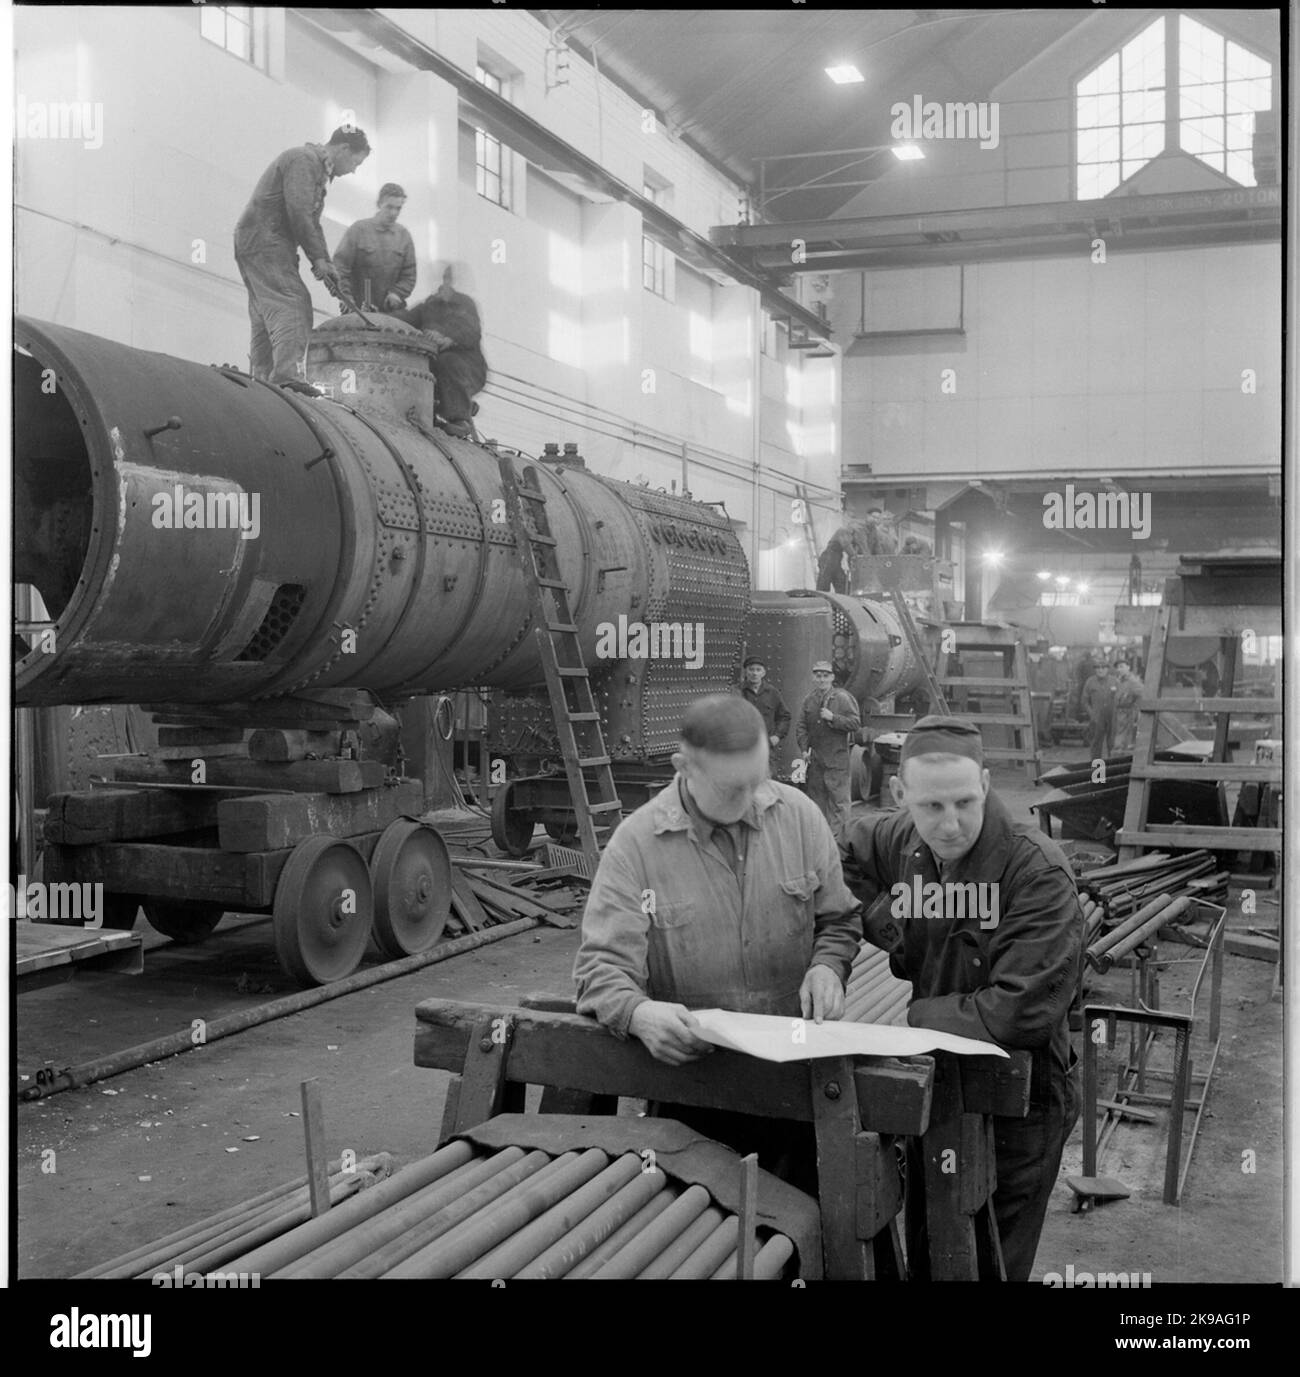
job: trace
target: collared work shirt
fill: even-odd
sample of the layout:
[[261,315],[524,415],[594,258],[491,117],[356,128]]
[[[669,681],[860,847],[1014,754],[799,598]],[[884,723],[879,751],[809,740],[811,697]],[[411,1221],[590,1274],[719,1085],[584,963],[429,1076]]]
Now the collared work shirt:
[[712,824],[689,815],[675,781],[620,823],[602,857],[585,910],[582,943],[574,965],[578,1012],[595,1017],[619,1036],[626,1036],[633,1010],[648,999],[745,1012],[799,1016],[798,990],[810,966],[823,963],[844,981],[857,950],[859,931],[855,902],[844,883],[837,846],[818,808],[797,789],[768,779],[760,787],[743,827],[747,841],[742,883],[712,837]]
[[[943,874],[905,809],[881,817],[860,819],[849,829],[846,864],[849,879],[865,907],[863,925],[867,940],[890,953],[892,973],[913,983],[907,1023],[1035,1052],[1035,1060],[1063,1074],[1069,1065],[1068,1011],[1077,987],[1082,953],[1082,919],[1072,872],[1058,846],[1034,826],[1013,822],[1004,804],[990,791],[980,834],[970,852],[948,865]],[[898,900],[892,886],[900,883],[911,891],[917,877],[923,882],[975,882],[996,902],[996,923],[986,927],[972,904],[962,918],[946,908],[942,917],[913,916]]]
[[[828,768],[847,767],[850,763],[850,735],[861,729],[860,709],[855,699],[845,690],[833,686],[825,690],[816,687],[804,700],[796,724],[796,741],[800,750],[811,748],[819,763]],[[820,718],[822,708],[828,708],[832,714],[830,721]]]
[[383,311],[388,293],[393,292],[405,302],[415,285],[417,272],[414,244],[409,231],[400,224],[385,225],[375,216],[352,223],[346,231],[334,255],[334,262],[350,287],[354,300],[363,306],[368,282],[370,301],[377,310]]
[[283,151],[262,174],[235,228],[236,253],[242,253],[300,247],[310,263],[330,258],[320,221],[328,181],[333,173],[324,146],[307,144]]
[[758,710],[764,719],[766,733],[769,737],[774,735],[783,743],[788,733],[791,721],[791,714],[778,689],[769,682],[764,681],[755,692],[746,682],[741,688],[742,696]]

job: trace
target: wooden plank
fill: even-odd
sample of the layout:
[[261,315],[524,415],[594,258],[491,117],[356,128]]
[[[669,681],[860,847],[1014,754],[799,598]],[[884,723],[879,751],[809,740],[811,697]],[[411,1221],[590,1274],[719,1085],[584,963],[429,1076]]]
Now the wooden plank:
[[[207,763],[203,782],[214,785],[228,785],[266,790],[281,789],[306,792],[349,793],[382,786],[386,770],[382,762],[337,760],[297,761],[278,764],[238,759],[214,759]],[[186,762],[171,762],[132,757],[113,763],[114,777],[118,782],[185,783],[194,782]]]
[[741,1160],[740,1208],[738,1216],[737,1279],[752,1280],[757,1244],[756,1232],[759,1176],[758,1155],[751,1152]]
[[292,846],[316,833],[348,838],[372,831],[381,831],[404,814],[419,814],[423,796],[419,781],[406,779],[391,788],[370,789],[344,795],[321,792],[285,794],[256,794],[221,800],[215,808],[220,846],[227,851],[246,852],[274,850]]
[[866,1280],[871,1276],[871,1260],[867,1242],[859,1236],[856,1138],[859,1118],[853,1058],[818,1058],[807,1063],[816,1138],[818,1193],[822,1225],[824,1273],[827,1280]]
[[965,1146],[962,1125],[963,1114],[959,1071],[951,1059],[939,1059],[936,1067],[935,1102],[931,1123],[922,1140],[925,1206],[929,1246],[930,1280],[978,1280],[979,1268],[975,1231],[971,1217],[963,1212],[963,1175],[968,1169],[962,1153]]
[[104,843],[79,847],[47,846],[45,852],[46,881],[72,881],[102,883],[109,893],[153,896],[221,903],[233,910],[269,908],[279,875],[291,851],[233,854],[214,849],[142,843]]
[[1141,698],[1136,705],[1139,710],[1146,711],[1200,713],[1230,713],[1240,715],[1265,714],[1279,716],[1285,711],[1280,699],[1259,697],[1226,697],[1204,698],[1193,696],[1163,696]]
[[1277,963],[1280,959],[1280,947],[1277,939],[1236,932],[1226,932],[1224,938],[1224,950],[1230,954]]
[[903,1207],[903,1187],[894,1146],[890,1139],[874,1133],[860,1132],[854,1135],[856,1198],[855,1214],[857,1237],[868,1241],[887,1228]]
[[180,763],[192,768],[197,761],[211,762],[219,759],[232,760],[247,760],[247,750],[242,742],[234,743],[216,743],[200,747],[181,745],[153,748],[149,754],[149,758],[171,764]]
[[166,835],[214,826],[217,822],[217,795],[188,791],[172,793],[164,790],[106,788],[51,795],[46,817],[44,835],[47,842],[69,845],[86,845],[100,842]]
[[375,715],[376,705],[360,700],[356,690],[341,690],[337,695],[321,694],[303,698],[226,702],[217,707],[205,705],[143,704],[143,710],[152,714],[159,723],[210,725],[216,727],[229,726],[233,721],[255,726],[298,728],[317,726],[328,729],[338,725],[369,721]]
[[1202,848],[1220,851],[1254,851],[1277,852],[1282,849],[1282,829],[1268,828],[1194,828],[1168,824],[1156,824],[1148,823],[1144,832],[1132,833],[1123,830],[1116,834],[1116,842],[1120,845],[1176,846],[1182,848]]
[[1204,764],[1157,764],[1133,767],[1128,776],[1143,779],[1205,781],[1260,781],[1281,783],[1282,765],[1222,763],[1209,762]]
[[16,956],[14,971],[16,988],[20,993],[65,981],[84,971],[110,971],[120,974],[140,974],[143,969],[143,936],[139,933],[120,930],[57,926],[21,921],[15,924]]
[[[593,1020],[572,1015],[432,999],[417,1005],[414,1061],[417,1066],[460,1072],[464,1066],[469,1039],[478,1021],[507,1014],[516,1020],[506,1079],[513,1083],[551,1085],[596,1094],[645,1098],[804,1121],[812,1120],[811,1096],[805,1063],[768,1063],[720,1049],[680,1068],[657,1063],[636,1039],[620,1040]],[[860,1059],[855,1072],[863,1128],[884,1133],[918,1133],[928,1111],[935,1064],[930,1057],[907,1059]]]
[[453,867],[452,876],[452,908],[465,925],[468,931],[476,931],[487,925],[490,921],[489,916],[468,884],[462,872]]
[[477,1126],[502,1111],[508,1060],[513,1031],[514,1021],[507,1012],[500,1012],[483,1017],[474,1027],[467,1042],[456,1107],[455,1119],[448,1136]]
[[335,731],[313,731],[302,729],[259,728],[253,731],[248,742],[248,757],[254,760],[266,762],[282,762],[302,760],[310,753],[320,756],[335,755],[339,742],[339,733]]
[[957,1160],[958,1208],[962,1215],[973,1216],[988,1201],[995,1185],[995,1174],[991,1169],[993,1162],[992,1128],[990,1117],[969,1111],[961,1113],[959,1123],[959,1137],[961,1146]]
[[321,1097],[319,1083],[313,1079],[301,1083],[301,1098],[311,1215],[315,1218],[326,1212],[330,1206],[329,1171]]
[[157,743],[159,747],[201,747],[244,742],[245,729],[238,726],[206,727],[194,725],[162,725],[157,728]]
[[963,1106],[967,1111],[1009,1117],[1023,1118],[1027,1115],[1030,1103],[1032,1058],[1027,1051],[1012,1051],[1007,1059],[991,1057],[953,1057],[960,1077]]

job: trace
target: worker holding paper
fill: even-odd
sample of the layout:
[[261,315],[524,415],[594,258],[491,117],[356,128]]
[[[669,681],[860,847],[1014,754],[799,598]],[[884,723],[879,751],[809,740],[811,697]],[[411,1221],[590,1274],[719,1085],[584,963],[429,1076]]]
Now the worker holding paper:
[[[1008,1280],[1028,1280],[1065,1142],[1078,1116],[1080,1099],[1068,1028],[1069,1010],[1078,984],[1082,947],[1082,923],[1073,876],[1061,849],[1035,827],[1013,822],[1005,806],[990,790],[980,734],[974,723],[951,717],[924,717],[907,734],[890,788],[900,811],[855,822],[847,835],[845,874],[864,905],[863,926],[867,940],[890,953],[892,971],[914,985],[907,1023],[1031,1052],[1030,1114],[1025,1118],[994,1117],[998,1185],[993,1199]],[[907,1227],[909,1264],[918,1280],[926,1257],[923,1175],[915,1144],[909,1144]]]
[[[713,1050],[694,1031],[690,1009],[722,1009],[821,1020],[842,1017],[845,980],[860,940],[856,901],[844,884],[838,848],[820,809],[800,791],[768,777],[768,736],[759,710],[736,694],[699,698],[684,715],[674,781],[620,823],[601,859],[584,914],[581,945],[574,967],[578,1012],[593,1016],[620,1037],[637,1037],[657,1060],[679,1066]],[[672,1111],[673,1116],[722,1141],[733,1141],[734,1115]],[[764,1119],[754,1134],[741,1134],[764,1157],[762,1138],[809,1126]]]

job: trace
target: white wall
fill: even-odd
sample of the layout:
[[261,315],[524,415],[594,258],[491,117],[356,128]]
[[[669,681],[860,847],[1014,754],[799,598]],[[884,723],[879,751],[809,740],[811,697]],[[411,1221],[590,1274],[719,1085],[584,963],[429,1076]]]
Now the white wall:
[[[17,149],[16,302],[18,312],[203,362],[247,362],[247,302],[233,259],[231,232],[258,175],[283,147],[324,138],[349,108],[376,150],[356,174],[331,185],[322,222],[332,247],[350,222],[371,212],[379,185],[398,180],[410,193],[404,216],[421,260],[417,297],[432,290],[435,257],[467,262],[484,323],[490,380],[478,418],[482,432],[535,454],[546,440],[575,440],[596,471],[667,488],[685,478],[697,499],[723,502],[744,530],[752,561],[784,584],[807,583],[812,567],[788,526],[797,484],[808,484],[822,540],[839,510],[838,360],[806,361],[780,343],[774,356],[760,359],[758,293],[677,268],[675,300],[664,301],[641,287],[641,218],[623,203],[597,204],[515,158],[516,205],[508,212],[477,196],[455,89],[429,73],[383,68],[289,11],[265,12],[283,38],[269,71],[258,70],[202,39],[198,7],[19,8],[14,15],[17,91],[31,101],[89,101],[103,104],[103,146],[22,138]],[[484,58],[515,73],[510,96],[521,108],[639,192],[647,166],[671,186],[670,211],[699,233],[735,219],[739,188],[656,123],[648,128],[639,104],[571,54],[568,85],[545,91],[546,28],[525,12],[487,8],[386,11],[394,21],[468,73]],[[335,308],[307,274],[320,314]]]

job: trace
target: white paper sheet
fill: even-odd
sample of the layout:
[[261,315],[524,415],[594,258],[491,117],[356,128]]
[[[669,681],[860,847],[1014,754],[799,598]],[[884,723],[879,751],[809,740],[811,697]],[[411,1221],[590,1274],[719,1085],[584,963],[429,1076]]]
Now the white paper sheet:
[[1007,1052],[991,1043],[924,1028],[827,1021],[819,1025],[815,1021],[709,1009],[691,1011],[699,1025],[698,1036],[712,1044],[770,1061],[781,1062],[847,1055],[910,1056],[939,1050],[962,1054],[1007,1057]]

